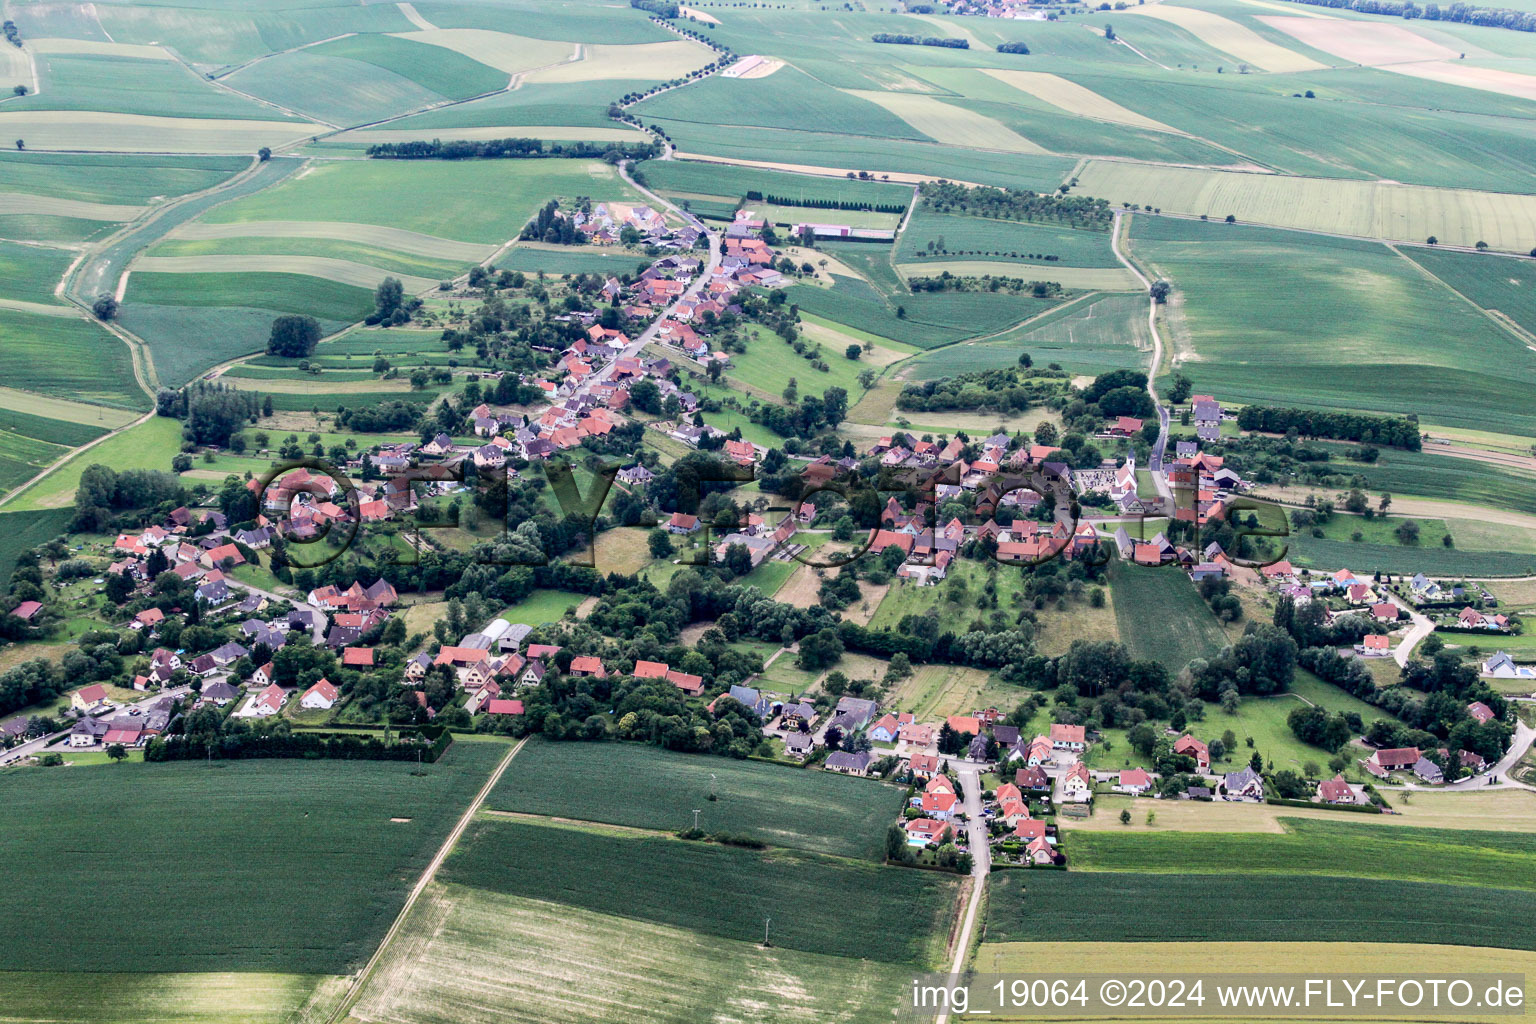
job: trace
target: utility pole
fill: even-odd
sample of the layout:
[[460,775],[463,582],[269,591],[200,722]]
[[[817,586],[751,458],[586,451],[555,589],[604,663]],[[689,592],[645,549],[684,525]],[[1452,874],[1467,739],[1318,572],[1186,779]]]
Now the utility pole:
[[694,816],[694,821],[693,826],[694,830],[697,830],[699,826],[698,823],[698,816],[700,813],[700,809],[693,809],[692,812]]
[[765,914],[765,933],[763,943],[765,947],[770,945],[769,938],[769,926],[771,923],[771,917]]
[[710,773],[710,779],[711,783],[710,790],[710,795],[711,799],[714,799],[716,795],[715,788],[716,775],[714,773]]

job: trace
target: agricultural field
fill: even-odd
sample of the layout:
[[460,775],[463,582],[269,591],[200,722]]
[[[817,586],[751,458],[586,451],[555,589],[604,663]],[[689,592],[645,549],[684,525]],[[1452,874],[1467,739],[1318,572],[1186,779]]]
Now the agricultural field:
[[1115,566],[1113,578],[1114,608],[1121,638],[1134,658],[1156,660],[1175,673],[1194,657],[1207,657],[1220,651],[1228,642],[1217,620],[1186,575],[1176,570],[1122,564]]
[[1310,818],[1284,820],[1284,835],[1200,833],[1121,834],[1110,831],[1086,831],[1073,837],[1073,870],[1114,872],[1219,873],[1236,872],[1263,875],[1347,875],[1353,877],[1525,890],[1536,887],[1536,872],[1531,871],[1532,844],[1528,834],[1417,828],[1382,829],[1372,824],[1355,824],[1350,816],[1335,814],[1336,822]]
[[832,1019],[858,1024],[876,1024],[889,1019],[899,990],[911,971],[901,965],[855,957],[818,955],[778,945],[763,947],[757,939],[735,940],[601,911],[466,886],[433,884],[416,905],[350,1014],[353,1020],[381,1023],[406,1019],[424,1024],[460,1024],[467,1020],[507,1024],[528,1018],[599,1024],[621,1017],[671,1024],[698,1024],[724,1011],[749,1016],[771,1002],[776,1020],[806,1024]]
[[[1074,830],[1142,833],[1187,832],[1287,834],[1292,820],[1304,819],[1340,823],[1342,811],[1233,802],[1151,801],[1107,793],[1097,799],[1095,815],[1071,822]],[[1407,802],[1387,790],[1386,797],[1393,803],[1395,814],[1350,816],[1346,823],[1394,828],[1400,827],[1470,831],[1527,831],[1536,826],[1536,796],[1528,791],[1493,788],[1477,792],[1419,791]],[[1121,825],[1118,815],[1122,809],[1133,811],[1131,825]],[[1146,822],[1146,812],[1154,812],[1154,822]]]
[[[898,266],[912,273],[922,273],[927,262],[963,259],[997,261],[1042,266],[1052,271],[1058,267],[1120,268],[1111,248],[1108,233],[1037,223],[997,220],[973,216],[935,213],[920,207],[912,216],[893,257]],[[1014,275],[1028,278],[1040,273],[1028,265],[1014,268]]]
[[1423,421],[1462,427],[1536,433],[1523,397],[1536,376],[1536,352],[1388,247],[1374,243],[1210,223],[1143,217],[1132,219],[1132,252],[1175,287],[1169,319],[1174,365],[1191,377],[1197,390],[1219,395],[1224,400],[1418,414]]
[[1536,949],[1536,927],[1530,923],[1536,896],[1521,890],[1319,875],[1187,874],[1071,871],[1067,872],[1003,872],[992,879],[984,936],[986,942],[1055,941],[1063,915],[1074,918],[1074,940],[1101,942],[1367,942],[1387,933],[1413,943],[1449,945],[1465,944],[1527,950]]
[[[783,915],[772,932],[774,945],[805,952],[917,965],[930,962],[932,937],[952,915],[955,877],[779,850],[768,852],[599,828],[490,816],[474,822],[442,869],[441,880],[511,895],[549,899],[591,912],[623,911],[621,916],[739,941],[759,939],[765,915],[779,908],[782,888],[793,885],[813,905],[831,905],[838,893],[859,892],[859,899],[845,902],[835,925],[815,915]],[[899,912],[902,927],[881,927]],[[568,868],[573,861],[585,865],[574,877]],[[668,879],[665,887],[650,883],[655,877]]]
[[[0,960],[8,971],[75,971],[86,962],[103,971],[209,972],[239,970],[302,974],[342,974],[356,968],[370,953],[404,900],[406,880],[419,874],[507,747],[496,743],[461,743],[418,776],[406,763],[267,761],[122,765],[54,772],[25,771],[8,778],[3,835],[14,898],[49,910],[31,916],[34,942],[6,946]],[[104,883],[117,901],[150,902],[165,892],[165,878],[153,872],[115,872],[107,884],[101,881],[102,858],[109,848],[139,863],[176,863],[176,927],[164,929],[152,948],[126,934],[113,938],[94,926]],[[106,825],[93,810],[105,799],[125,800],[161,821],[197,827],[147,829]],[[264,882],[275,864],[304,864],[306,869],[283,882],[283,900],[275,903]],[[340,849],[374,850],[370,857],[337,858]],[[352,894],[346,901],[333,898],[339,885]],[[334,804],[339,791],[348,793],[344,810]],[[265,822],[263,830],[251,832],[251,821]]]
[[1150,360],[1151,340],[1147,325],[1147,301],[1140,295],[1099,295],[1087,296],[1068,303],[986,340],[960,342],[908,361],[899,369],[903,379],[926,380],[957,374],[1016,366],[1020,352],[1029,352],[1036,365],[1056,363],[1071,372],[1094,375],[1114,369],[1144,369]]
[[[892,816],[901,802],[899,790],[875,782],[853,785],[840,776],[764,764],[680,754],[631,743],[592,744],[537,742],[529,744],[517,757],[517,770],[505,775],[487,799],[488,809],[582,819],[616,825],[672,831],[690,826],[692,808],[701,807],[700,825],[707,830],[746,834],[776,847],[876,860],[883,849],[885,819]],[[624,787],[596,785],[568,789],[562,779],[626,778]]]

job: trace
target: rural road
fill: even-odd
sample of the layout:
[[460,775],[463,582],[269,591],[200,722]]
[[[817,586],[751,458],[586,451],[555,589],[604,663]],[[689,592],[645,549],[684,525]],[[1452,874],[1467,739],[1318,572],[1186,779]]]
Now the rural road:
[[[957,982],[964,969],[965,961],[978,916],[990,867],[990,848],[986,825],[982,812],[982,791],[979,767],[973,763],[951,760],[959,777],[965,812],[967,816],[968,847],[973,859],[972,875],[973,884],[964,922],[957,940],[954,960],[950,970],[952,984]],[[936,1017],[936,1024],[948,1024],[951,1016],[947,1009]]]
[[1162,361],[1163,347],[1156,323],[1157,301],[1150,296],[1152,282],[1131,259],[1121,250],[1120,235],[1124,218],[1123,211],[1115,211],[1111,231],[1112,250],[1117,259],[1134,274],[1147,291],[1149,304],[1148,325],[1153,347],[1153,352],[1147,380],[1147,390],[1153,401],[1159,420],[1160,433],[1150,450],[1148,468],[1165,512],[1171,515],[1174,503],[1172,492],[1163,469],[1163,462],[1170,431],[1170,410],[1160,402],[1156,389],[1155,378]]
[[1408,604],[1395,594],[1386,591],[1388,600],[1399,609],[1408,613],[1412,621],[1412,626],[1394,652],[1394,659],[1400,667],[1405,667],[1412,652],[1416,646],[1434,631],[1434,623],[1429,618],[1417,612]]
[[336,1024],[347,1017],[360,996],[364,985],[375,970],[412,908],[483,805],[485,800],[512,761],[528,741],[525,737],[515,744],[498,764],[415,884],[387,933],[363,969],[354,980],[346,995],[327,1020],[327,1024]]

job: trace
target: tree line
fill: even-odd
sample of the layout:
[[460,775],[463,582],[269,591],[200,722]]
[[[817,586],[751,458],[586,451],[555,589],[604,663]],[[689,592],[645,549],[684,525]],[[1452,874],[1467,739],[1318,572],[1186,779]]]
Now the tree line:
[[906,45],[917,45],[961,49],[969,49],[969,44],[966,39],[950,37],[919,37],[911,35],[886,33],[877,33],[871,38],[874,43]]
[[905,212],[906,204],[872,204],[866,201],[804,198],[799,198],[766,194],[756,190],[747,190],[744,198],[751,202],[765,202],[777,205],[816,209],[830,209],[850,211],[869,211],[896,214]]
[[1418,451],[1422,446],[1417,416],[1395,417],[1345,412],[1257,406],[1249,405],[1240,410],[1237,423],[1244,430],[1285,434],[1294,428],[1301,437],[1326,438],[1384,445]]
[[369,146],[365,154],[370,158],[387,159],[510,159],[565,158],[602,159],[612,164],[626,159],[645,160],[659,155],[660,147],[654,142],[632,143],[552,142],[547,145],[538,138],[504,138],[492,140],[415,140],[397,143],[380,143]]
[[1430,21],[1448,21],[1529,32],[1536,31],[1536,13],[1496,7],[1485,7],[1458,2],[1442,7],[1436,3],[1429,3],[1422,6],[1409,0],[1300,0],[1291,0],[1297,3],[1334,8],[1343,8],[1362,13],[1402,17],[1409,20],[1421,18]]
[[1006,220],[1061,222],[1079,228],[1108,231],[1113,219],[1113,212],[1108,200],[1080,196],[1039,194],[1026,189],[963,185],[946,181],[920,183],[919,194],[923,206],[936,212],[962,214]]

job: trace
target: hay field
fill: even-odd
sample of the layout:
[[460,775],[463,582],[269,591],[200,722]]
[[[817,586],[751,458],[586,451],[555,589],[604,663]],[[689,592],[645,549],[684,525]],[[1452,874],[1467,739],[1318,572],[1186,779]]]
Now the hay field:
[[816,1024],[830,1020],[859,1024],[889,1020],[906,972],[895,965],[816,954],[703,935],[688,929],[612,916],[574,907],[456,885],[432,885],[424,892],[351,1013],[351,1019],[380,1024],[498,1024],[536,1020],[599,1024],[617,1020],[643,1020],[660,1024],[697,1024],[702,1021],[771,1019],[789,1024]]
[[1212,12],[1164,3],[1156,3],[1128,9],[1125,13],[1153,18],[1173,24],[1188,31],[1206,44],[1258,69],[1281,73],[1319,70],[1326,66],[1310,58],[1272,42],[1245,26]]
[[[196,256],[141,256],[133,265],[133,272],[183,274],[297,273],[364,288],[374,288],[392,272],[352,261],[320,256],[232,255],[217,254]],[[408,292],[421,292],[437,286],[436,279],[397,274]]]
[[978,669],[949,665],[930,664],[916,666],[912,675],[897,685],[885,702],[889,709],[912,712],[919,722],[939,721],[953,714],[964,714],[991,705],[1012,707],[1024,693],[1022,689],[994,682],[990,674]]
[[124,204],[109,204],[45,195],[16,192],[0,192],[0,208],[8,214],[23,214],[64,217],[111,222],[128,222],[144,212],[144,207]]
[[898,263],[895,268],[905,277],[938,275],[946,271],[958,276],[995,276],[1054,281],[1069,289],[1085,291],[1141,291],[1140,283],[1128,269],[1071,267],[1047,264],[1028,264],[979,260],[955,260],[915,263]]
[[1156,131],[1182,135],[1187,133],[1129,109],[1088,88],[1055,74],[1014,69],[986,68],[983,72],[1003,83],[1073,115]]
[[1373,20],[1356,20],[1258,15],[1258,20],[1295,38],[1312,48],[1338,56],[1352,63],[1374,66],[1424,61],[1455,60],[1460,53],[1402,26]]
[[0,112],[0,136],[25,139],[28,150],[63,150],[93,152],[247,154],[262,146],[280,147],[323,129],[313,123],[206,118],[183,118],[77,110],[38,110],[30,111]]
[[1311,178],[1161,166],[1154,171],[1132,164],[1091,159],[1079,174],[1078,191],[1120,203],[1148,204],[1172,214],[1207,215],[1214,221],[1233,214],[1239,221],[1364,237],[1421,242],[1433,234],[1441,243],[1470,246],[1481,240],[1498,249],[1525,253],[1536,239],[1536,196],[1405,185],[1387,182]]
[[524,80],[530,83],[575,83],[592,81],[633,79],[663,81],[685,74],[710,62],[715,54],[701,44],[680,40],[666,42],[612,45],[608,44],[585,45],[581,47],[581,59],[531,73]]
[[250,237],[277,238],[304,238],[348,241],[428,257],[477,263],[495,251],[494,245],[455,241],[397,227],[332,221],[262,221],[227,223],[222,224],[194,221],[182,226],[166,237],[184,240],[213,240]]
[[444,48],[511,75],[558,62],[570,58],[573,52],[572,44],[562,41],[529,38],[496,31],[465,28],[436,28],[436,29],[394,34],[399,38]]
[[850,95],[873,102],[901,119],[917,131],[943,144],[973,148],[1047,156],[1048,151],[992,118],[928,95],[867,90],[843,90]]

